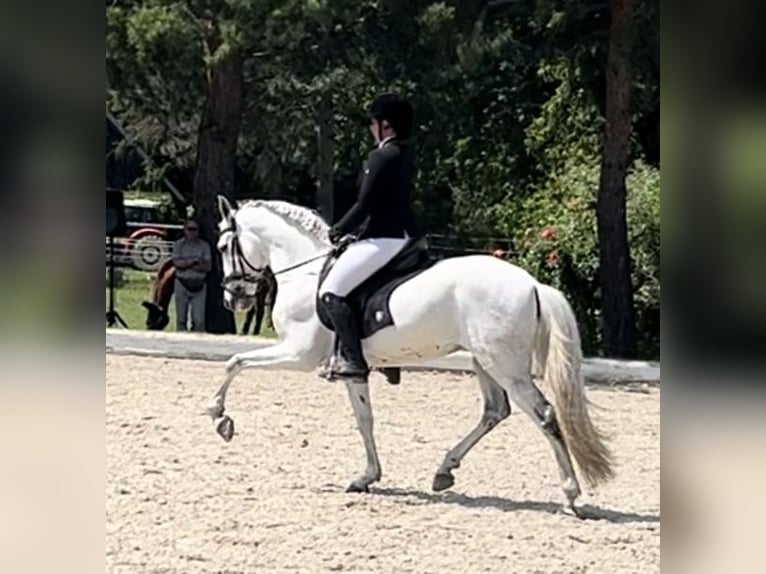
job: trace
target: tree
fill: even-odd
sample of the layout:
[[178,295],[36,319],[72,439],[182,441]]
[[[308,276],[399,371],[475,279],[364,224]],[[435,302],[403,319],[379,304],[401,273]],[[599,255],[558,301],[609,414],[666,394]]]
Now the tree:
[[[602,353],[613,356],[632,356],[635,352],[635,320],[634,283],[641,281],[631,263],[626,217],[627,188],[625,183],[626,173],[640,158],[658,168],[659,84],[659,6],[655,0],[613,0],[601,3],[568,2],[563,0],[540,0],[538,28],[546,39],[542,46],[543,61],[552,59],[566,71],[564,77],[572,93],[587,95],[562,121],[543,121],[544,132],[556,134],[553,140],[545,140],[547,160],[563,152],[556,164],[548,168],[548,177],[574,157],[586,162],[593,157],[589,125],[600,127],[600,143],[597,147],[600,175],[595,197],[596,219],[596,237],[598,241],[598,280],[602,330]],[[570,118],[593,116],[591,122],[578,122],[587,129],[572,129]],[[556,124],[566,127],[568,134],[558,135]],[[555,102],[556,95],[543,108]],[[642,42],[633,42],[634,37],[640,37]]]
[[633,0],[610,0],[611,18],[609,33],[609,45],[606,69],[606,104],[600,179],[597,202],[597,216],[604,337],[604,352],[609,356],[622,357],[633,356],[635,348],[634,306],[626,212],[626,176],[630,154],[632,120],[630,103]]
[[[189,0],[168,5],[162,2],[118,2],[107,9],[107,34],[110,107],[121,112],[135,138],[151,150],[159,167],[146,170],[146,181],[156,180],[173,166],[193,166],[191,202],[200,224],[201,238],[209,243],[214,254],[217,240],[215,198],[218,193],[233,196],[237,142],[242,113],[243,83],[241,62],[228,3],[221,0],[201,1]],[[206,327],[209,332],[235,332],[233,315],[222,306],[220,261],[214,256],[213,270],[208,277]],[[196,123],[196,146],[191,134]]]
[[[201,237],[210,244],[213,252],[217,255],[217,195],[223,195],[233,200],[234,195],[237,147],[243,108],[243,72],[239,46],[224,40],[221,21],[224,3],[215,1],[195,15],[203,36],[208,67],[205,99],[199,125],[192,201],[196,218],[200,226]],[[214,333],[236,333],[233,314],[222,306],[223,299],[220,286],[222,277],[220,258],[215,255],[212,271],[208,275],[208,283],[206,309],[206,330]]]

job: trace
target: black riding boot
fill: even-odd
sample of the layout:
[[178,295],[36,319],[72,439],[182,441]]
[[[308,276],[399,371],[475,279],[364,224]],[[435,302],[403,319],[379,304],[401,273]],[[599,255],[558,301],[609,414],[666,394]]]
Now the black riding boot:
[[339,377],[349,377],[367,378],[369,371],[362,349],[357,322],[352,309],[344,299],[329,293],[322,296],[322,301],[332,321],[338,341],[335,362],[332,368],[332,375]]

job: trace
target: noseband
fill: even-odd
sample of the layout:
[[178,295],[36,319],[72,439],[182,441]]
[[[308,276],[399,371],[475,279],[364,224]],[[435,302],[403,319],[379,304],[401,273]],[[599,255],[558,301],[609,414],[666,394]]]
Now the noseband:
[[222,279],[222,288],[233,295],[239,295],[229,287],[229,284],[238,281],[253,284],[257,284],[262,277],[265,271],[265,267],[257,267],[250,263],[244,254],[237,232],[236,224],[232,218],[230,226],[220,232],[222,235],[227,232],[231,232],[232,236],[231,246],[232,254],[231,252],[233,272]]

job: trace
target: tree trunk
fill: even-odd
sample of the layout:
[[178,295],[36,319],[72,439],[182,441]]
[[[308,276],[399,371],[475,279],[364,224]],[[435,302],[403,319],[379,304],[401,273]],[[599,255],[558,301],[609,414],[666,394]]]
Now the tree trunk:
[[[233,314],[224,308],[221,285],[222,274],[220,257],[216,249],[217,237],[217,195],[222,194],[233,200],[236,156],[243,104],[243,75],[241,58],[238,52],[232,51],[214,62],[208,72],[208,81],[206,99],[198,133],[198,145],[193,190],[193,206],[200,225],[201,237],[210,243],[213,254],[213,268],[208,278],[206,312],[206,331],[213,333],[236,333]],[[215,54],[221,44],[220,28],[214,19],[208,25],[206,41],[209,54]]]
[[322,94],[319,108],[317,134],[318,155],[317,162],[317,178],[318,182],[317,191],[317,205],[318,209],[328,224],[333,224],[336,218],[334,195],[334,129],[332,104],[329,94]]
[[631,357],[635,351],[635,336],[633,290],[631,282],[631,267],[627,231],[626,208],[626,174],[630,152],[631,124],[630,102],[631,72],[630,60],[632,36],[633,0],[610,0],[611,17],[606,76],[606,118],[597,206],[598,236],[600,252],[600,271],[605,355],[615,357]]

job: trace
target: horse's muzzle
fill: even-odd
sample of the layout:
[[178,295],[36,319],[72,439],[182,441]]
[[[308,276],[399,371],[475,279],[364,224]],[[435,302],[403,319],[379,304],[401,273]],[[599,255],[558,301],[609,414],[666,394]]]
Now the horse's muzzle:
[[224,307],[230,311],[245,311],[250,309],[255,304],[256,298],[253,296],[248,295],[244,293],[237,295],[230,291],[229,292],[230,297],[224,297]]

